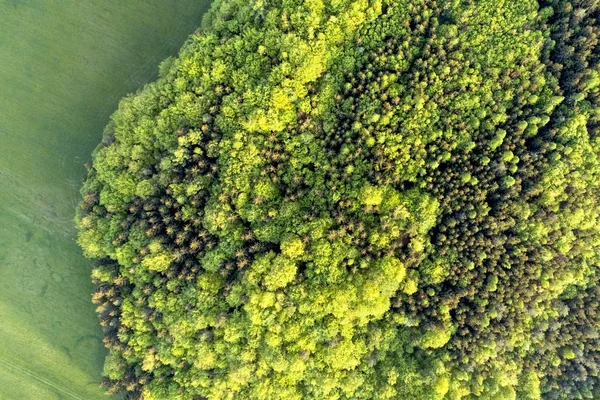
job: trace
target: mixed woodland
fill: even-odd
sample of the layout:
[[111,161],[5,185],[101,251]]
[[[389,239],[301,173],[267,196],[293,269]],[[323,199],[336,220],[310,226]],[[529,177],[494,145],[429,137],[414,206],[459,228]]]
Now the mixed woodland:
[[76,219],[81,247],[94,261],[95,302],[109,353],[104,368],[106,390],[145,400],[256,399],[409,399],[413,400],[472,399],[600,399],[600,47],[600,0],[216,0],[201,25],[176,56],[161,63],[159,79],[121,101],[93,155]]

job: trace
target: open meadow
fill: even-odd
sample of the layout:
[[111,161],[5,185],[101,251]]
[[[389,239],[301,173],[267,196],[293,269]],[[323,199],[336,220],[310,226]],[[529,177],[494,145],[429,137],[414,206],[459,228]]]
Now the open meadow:
[[74,215],[87,162],[120,98],[155,77],[160,60],[175,54],[186,38],[199,24],[208,2],[189,0],[164,1],[158,0],[96,0],[90,1],[38,0],[0,0],[0,322],[0,400],[90,399],[106,398],[99,384],[105,353],[102,343],[102,333],[90,299],[93,288],[90,277],[91,261],[84,259],[75,241]]

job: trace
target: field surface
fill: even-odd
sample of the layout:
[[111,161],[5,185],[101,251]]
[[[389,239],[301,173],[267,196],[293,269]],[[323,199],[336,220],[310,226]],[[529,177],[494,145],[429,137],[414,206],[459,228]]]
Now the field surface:
[[155,77],[159,61],[174,53],[199,23],[209,0],[100,0],[78,1],[56,0],[0,0],[0,400],[105,399],[99,384],[105,352],[101,340],[101,331],[91,303],[90,263],[84,259],[75,241],[73,214],[79,199],[78,190],[85,173],[84,167],[119,99]]

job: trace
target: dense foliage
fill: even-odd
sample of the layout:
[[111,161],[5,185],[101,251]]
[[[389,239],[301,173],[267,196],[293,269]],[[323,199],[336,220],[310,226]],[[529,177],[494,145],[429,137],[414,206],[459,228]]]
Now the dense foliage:
[[78,216],[79,240],[86,254],[99,261],[92,275],[97,287],[94,297],[110,352],[105,365],[106,382],[112,391],[125,390],[135,399],[571,399],[600,397],[600,294],[598,270],[600,238],[600,86],[598,0],[462,0],[285,0],[219,0],[177,58],[163,62],[158,80],[122,102],[93,157]]

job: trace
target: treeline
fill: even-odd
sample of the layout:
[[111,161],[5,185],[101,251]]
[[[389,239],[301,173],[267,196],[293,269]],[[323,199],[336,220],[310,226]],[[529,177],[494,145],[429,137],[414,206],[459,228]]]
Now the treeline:
[[94,296],[109,353],[104,367],[108,391],[124,391],[134,399],[579,399],[600,397],[599,273],[600,213],[598,1],[594,0],[517,1],[351,0],[262,1],[218,0],[177,57],[161,63],[160,79],[122,101],[93,156],[77,217],[80,244],[87,256],[96,259]]

